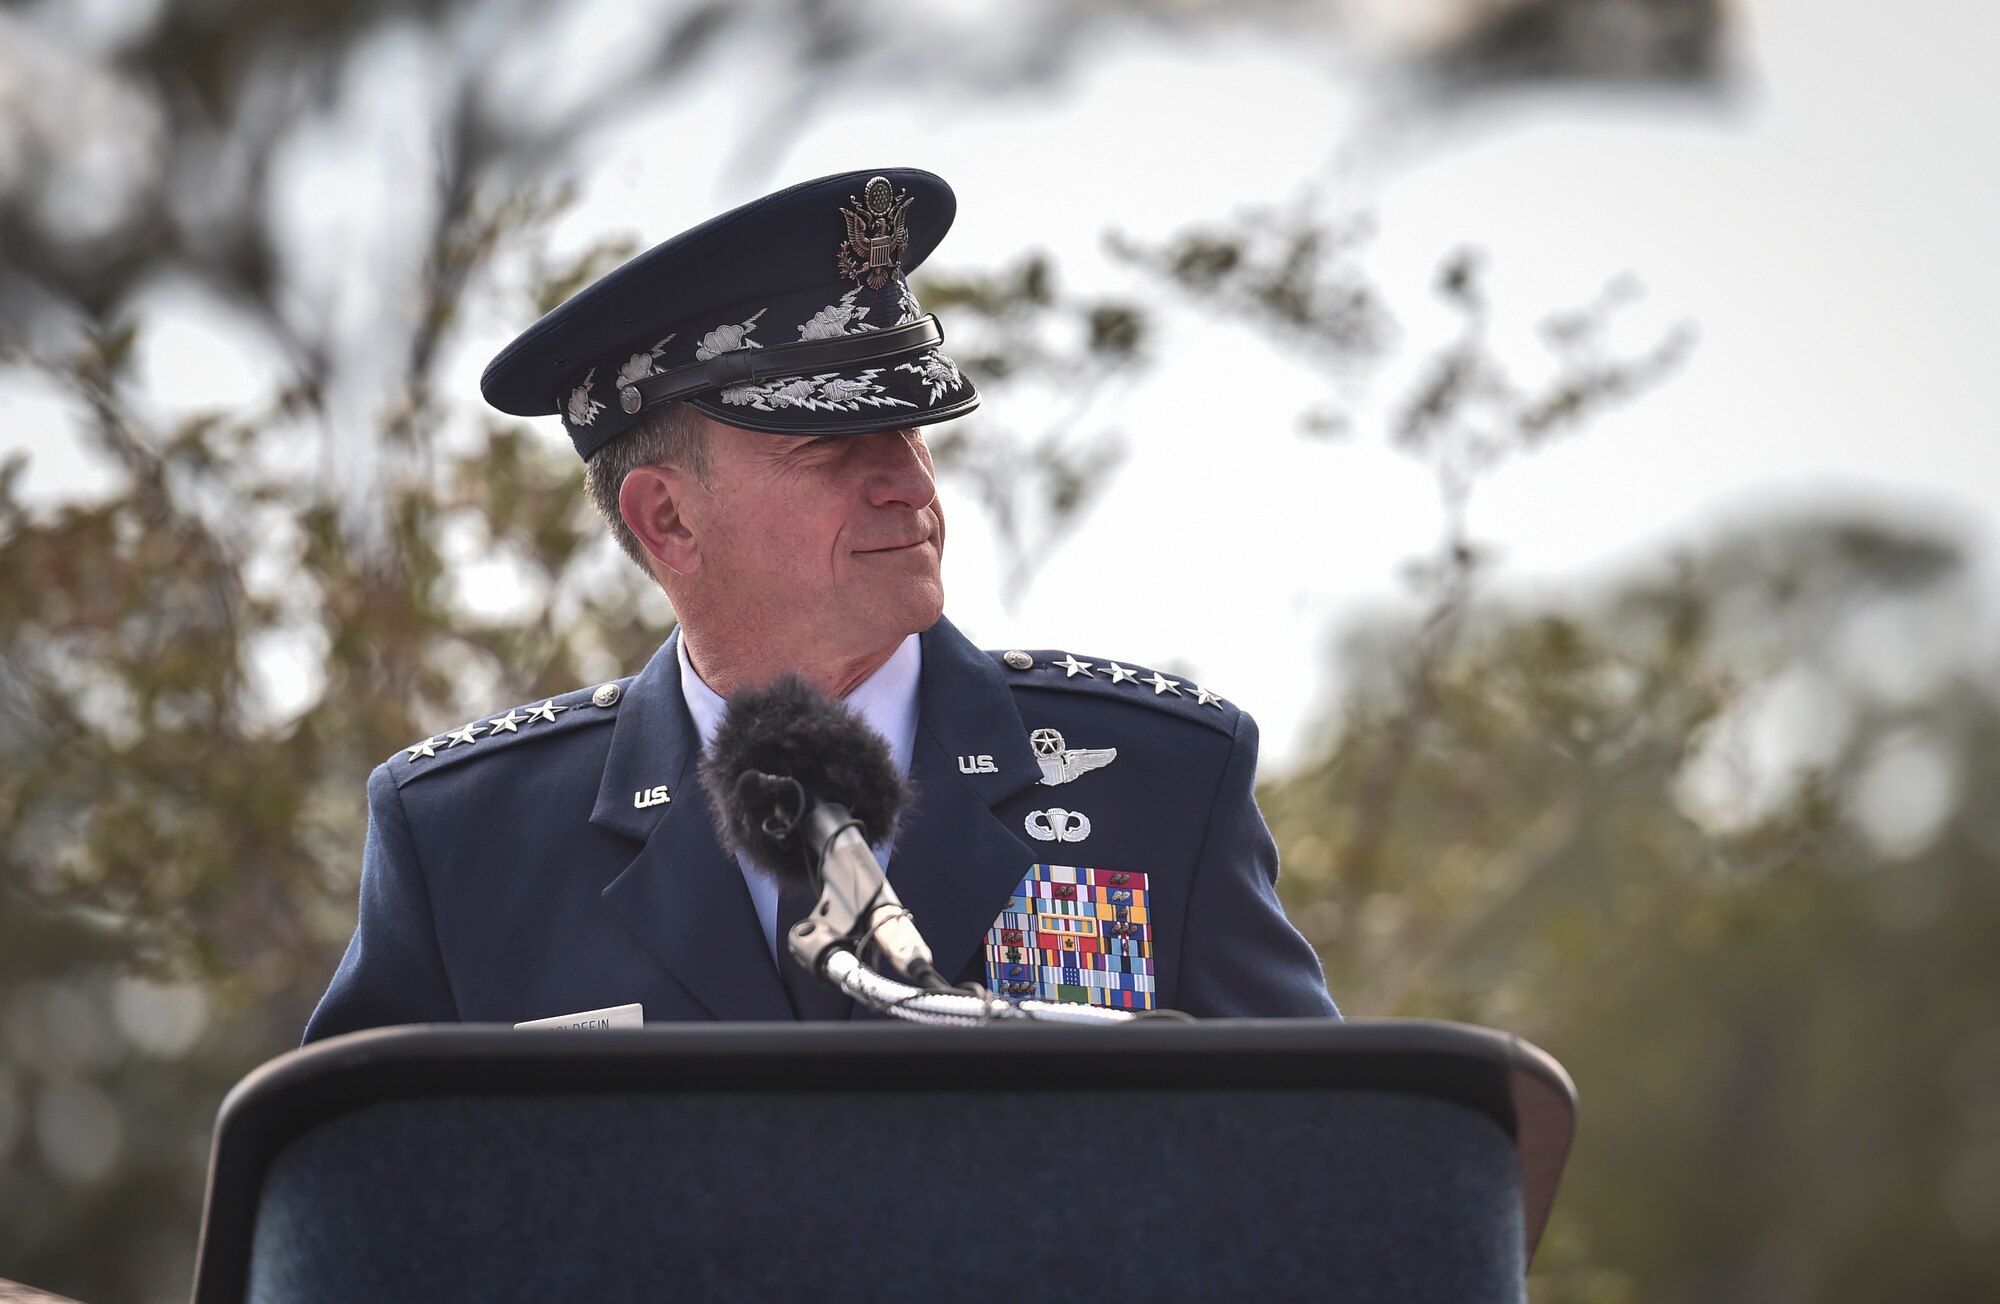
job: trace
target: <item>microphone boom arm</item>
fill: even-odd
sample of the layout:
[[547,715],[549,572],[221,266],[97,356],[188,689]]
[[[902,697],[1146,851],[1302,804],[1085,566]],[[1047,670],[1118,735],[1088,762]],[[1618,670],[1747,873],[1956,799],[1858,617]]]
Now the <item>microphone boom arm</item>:
[[859,826],[844,806],[832,802],[814,804],[799,823],[798,829],[823,888],[811,914],[791,927],[786,941],[794,956],[811,971],[819,974],[830,949],[844,944],[877,946],[897,974],[934,989],[949,990],[949,984],[936,974],[929,949],[881,869]]
[[[864,1007],[905,1021],[944,1026],[977,1026],[1003,1020],[1027,1020],[1103,1026],[1135,1020],[1134,1012],[1070,1003],[1008,1000],[983,989],[976,992],[951,986],[934,968],[932,955],[847,809],[834,802],[814,804],[797,823],[808,861],[817,868],[822,891],[810,914],[787,930],[787,946],[796,961]],[[920,985],[912,986],[872,970],[857,953],[873,943],[896,973]]]

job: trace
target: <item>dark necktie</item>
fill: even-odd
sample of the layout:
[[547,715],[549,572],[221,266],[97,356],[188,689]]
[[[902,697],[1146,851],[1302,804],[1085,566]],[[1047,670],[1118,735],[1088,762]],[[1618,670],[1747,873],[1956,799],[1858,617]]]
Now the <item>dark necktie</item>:
[[817,891],[787,885],[780,888],[777,910],[777,960],[781,978],[796,1018],[802,1021],[848,1021],[854,1003],[839,990],[805,969],[790,953],[788,935],[791,925],[806,917],[819,900]]

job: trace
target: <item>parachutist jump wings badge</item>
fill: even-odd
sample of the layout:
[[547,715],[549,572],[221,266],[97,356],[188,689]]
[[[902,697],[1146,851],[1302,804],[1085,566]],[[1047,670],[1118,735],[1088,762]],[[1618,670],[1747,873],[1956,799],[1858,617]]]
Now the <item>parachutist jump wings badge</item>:
[[1043,775],[1039,782],[1046,786],[1062,786],[1091,771],[1108,765],[1118,756],[1115,748],[1093,749],[1068,749],[1061,733],[1055,729],[1044,728],[1031,731],[1030,741]]
[[907,210],[913,201],[907,191],[895,192],[884,176],[871,177],[860,200],[850,195],[851,208],[841,208],[848,235],[836,254],[840,276],[865,280],[871,289],[881,289],[892,272],[900,271],[900,259],[908,245]]

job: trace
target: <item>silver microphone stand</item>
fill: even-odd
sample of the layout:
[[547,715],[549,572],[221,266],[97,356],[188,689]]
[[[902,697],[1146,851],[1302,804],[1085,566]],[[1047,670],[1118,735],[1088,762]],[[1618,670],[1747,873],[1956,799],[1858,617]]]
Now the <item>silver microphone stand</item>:
[[962,990],[934,991],[912,986],[872,971],[847,945],[827,947],[817,972],[853,1000],[884,1015],[915,1023],[942,1026],[976,1026],[1006,1020],[1026,1020],[1100,1026],[1128,1022],[1137,1017],[1133,1012],[1087,1005],[1030,1000],[1012,1001],[985,990],[977,995]]
[[[977,1026],[1009,1019],[1093,1025],[1132,1022],[1135,1012],[1068,1003],[1006,999],[982,988],[975,992],[946,986],[931,964],[931,956],[909,915],[883,877],[864,844],[851,854],[823,858],[822,895],[810,914],[787,930],[787,948],[797,962],[866,1008],[909,1022],[945,1026]],[[894,968],[928,983],[921,988],[877,972],[864,963],[857,952],[873,946]]]

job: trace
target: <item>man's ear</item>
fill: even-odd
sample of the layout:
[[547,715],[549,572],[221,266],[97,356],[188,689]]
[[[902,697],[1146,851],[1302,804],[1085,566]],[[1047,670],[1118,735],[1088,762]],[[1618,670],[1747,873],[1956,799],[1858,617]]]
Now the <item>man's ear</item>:
[[667,571],[679,575],[691,575],[700,565],[700,545],[684,512],[689,494],[700,492],[697,480],[678,466],[639,466],[626,475],[619,490],[620,515],[646,552]]

